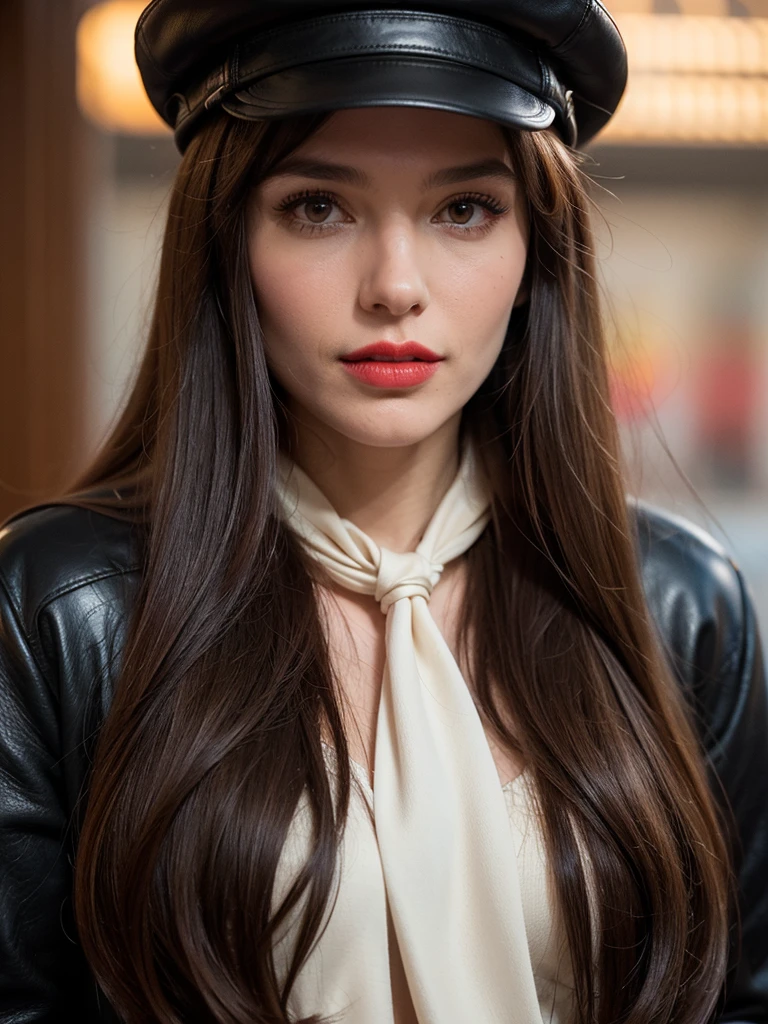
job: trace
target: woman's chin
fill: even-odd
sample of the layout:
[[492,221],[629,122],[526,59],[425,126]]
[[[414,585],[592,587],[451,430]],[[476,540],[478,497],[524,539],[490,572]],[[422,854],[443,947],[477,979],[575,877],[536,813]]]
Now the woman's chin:
[[440,426],[419,428],[402,426],[383,430],[379,429],[363,430],[351,426],[347,430],[336,430],[344,439],[356,444],[374,449],[408,448],[428,441],[440,430]]

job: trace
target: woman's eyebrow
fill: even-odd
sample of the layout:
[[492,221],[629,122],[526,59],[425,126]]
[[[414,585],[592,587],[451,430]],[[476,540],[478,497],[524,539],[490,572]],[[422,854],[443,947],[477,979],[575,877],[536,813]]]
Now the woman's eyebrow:
[[265,180],[293,175],[305,177],[315,180],[332,180],[362,188],[372,186],[372,181],[369,176],[360,170],[350,166],[333,164],[305,158],[296,157],[287,159],[278,165],[271,173],[266,176]]
[[[331,180],[361,188],[367,188],[373,184],[372,180],[366,173],[355,167],[330,163],[306,158],[294,157],[285,160],[268,175],[265,180],[293,175],[305,177],[315,180]],[[421,182],[422,191],[486,177],[499,178],[513,182],[518,179],[513,170],[500,159],[494,158],[466,165],[456,166],[442,169],[430,175]]]
[[448,168],[438,171],[426,178],[422,184],[422,190],[456,184],[475,179],[488,177],[493,178],[499,178],[513,182],[517,181],[517,177],[513,170],[500,159],[494,158],[467,165]]

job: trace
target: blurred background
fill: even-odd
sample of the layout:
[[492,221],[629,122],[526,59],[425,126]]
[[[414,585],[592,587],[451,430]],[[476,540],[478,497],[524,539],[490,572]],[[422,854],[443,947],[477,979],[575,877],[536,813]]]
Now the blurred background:
[[[746,572],[768,636],[768,0],[608,0],[629,49],[631,81],[618,115],[586,153],[586,168],[594,179],[600,264],[610,336],[614,402],[621,421],[631,492],[693,520],[723,540]],[[142,350],[168,194],[178,157],[168,132],[144,99],[132,55],[133,28],[144,3],[131,0],[1,0],[0,5],[0,108],[3,112],[0,170],[0,520],[22,506],[52,496],[89,459],[115,415]]]

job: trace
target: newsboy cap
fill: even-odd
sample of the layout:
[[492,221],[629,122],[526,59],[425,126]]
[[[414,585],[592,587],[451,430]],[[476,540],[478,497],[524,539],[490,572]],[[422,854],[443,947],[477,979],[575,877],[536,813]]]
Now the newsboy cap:
[[599,0],[445,0],[399,5],[375,2],[368,6],[356,0],[154,0],[144,9],[136,28],[136,58],[147,93],[158,114],[174,129],[177,146],[183,151],[208,114],[220,107],[238,118],[261,119],[368,106],[420,106],[478,116],[520,129],[541,130],[551,126],[568,145],[585,145],[605,124],[616,110],[627,81],[626,51],[617,27]]

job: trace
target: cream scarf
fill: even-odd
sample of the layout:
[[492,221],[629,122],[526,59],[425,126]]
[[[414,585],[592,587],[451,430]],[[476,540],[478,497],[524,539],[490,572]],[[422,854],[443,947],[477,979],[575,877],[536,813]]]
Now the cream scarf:
[[374,818],[388,900],[415,1010],[420,1024],[542,1024],[526,937],[515,852],[503,790],[479,715],[457,664],[430,613],[427,603],[446,563],[464,553],[480,536],[490,515],[471,445],[466,445],[455,480],[440,503],[414,552],[398,553],[380,547],[349,520],[341,519],[315,484],[297,465],[281,455],[278,491],[285,516],[306,547],[338,583],[354,592],[373,595],[386,616],[386,659],[378,713],[374,767]]

